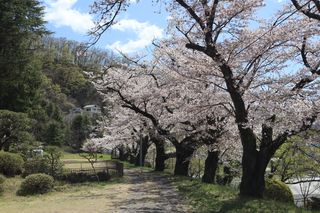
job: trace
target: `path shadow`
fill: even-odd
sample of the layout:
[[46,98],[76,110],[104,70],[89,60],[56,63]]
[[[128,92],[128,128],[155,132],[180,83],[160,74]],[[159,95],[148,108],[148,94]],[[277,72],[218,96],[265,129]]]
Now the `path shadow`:
[[176,189],[176,188],[172,186],[170,182],[166,177],[162,176],[158,173],[148,172],[140,172],[140,170],[129,170],[125,172],[128,177],[130,186],[127,197],[119,201],[115,201],[115,205],[118,207],[117,212],[142,212],[163,213],[172,212],[176,213],[180,213],[191,212],[187,207],[184,199],[180,195]]

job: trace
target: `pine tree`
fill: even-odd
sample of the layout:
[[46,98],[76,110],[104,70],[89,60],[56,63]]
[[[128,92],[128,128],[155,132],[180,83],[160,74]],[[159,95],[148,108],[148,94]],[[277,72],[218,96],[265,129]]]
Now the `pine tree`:
[[39,90],[42,78],[41,69],[41,65],[35,54],[37,49],[39,38],[43,35],[47,33],[44,26],[44,22],[42,18],[43,14],[43,8],[38,0],[9,0],[0,0],[0,86],[0,109],[6,109],[14,111],[25,112],[39,99]]

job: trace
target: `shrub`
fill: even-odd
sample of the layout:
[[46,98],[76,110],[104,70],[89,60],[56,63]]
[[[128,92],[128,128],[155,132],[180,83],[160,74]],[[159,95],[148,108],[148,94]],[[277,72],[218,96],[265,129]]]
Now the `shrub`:
[[62,155],[62,153],[57,147],[49,146],[47,147],[46,148],[46,153],[44,156],[45,159],[49,166],[48,169],[49,167],[47,174],[52,175],[50,176],[56,177],[60,174],[62,173],[63,168],[63,164],[60,159]]
[[62,155],[60,151],[55,147],[46,147],[46,152],[44,156],[42,157],[38,156],[33,158],[26,161],[24,165],[24,172],[22,173],[22,177],[25,177],[31,174],[40,173],[44,173],[52,176],[55,177],[62,173],[63,167],[63,165],[60,159],[61,155]]
[[272,179],[268,179],[266,180],[264,196],[267,198],[283,202],[287,202],[294,203],[294,200],[293,195],[290,189],[286,184],[279,180]]
[[[93,182],[97,181],[97,177],[93,173],[79,172],[72,172],[70,173],[66,173],[60,176],[59,179],[65,181],[72,183],[78,183],[89,182]],[[100,181],[108,181],[111,177],[107,172],[103,171],[101,172],[97,172],[97,176],[98,176]]]
[[0,173],[1,173],[6,176],[12,176],[16,175],[21,174],[24,162],[22,157],[20,155],[1,151],[0,154]]
[[3,183],[4,183],[6,179],[5,176],[1,175],[0,176],[0,194],[4,191],[3,187]]
[[26,196],[24,195],[41,194],[46,193],[52,190],[54,185],[54,181],[53,177],[45,174],[37,173],[39,174],[34,174],[27,176],[23,182],[21,184],[20,188],[17,193],[19,195]]
[[232,181],[235,176],[235,172],[232,171],[230,167],[224,166],[223,169],[223,175],[219,174],[217,174],[216,179],[217,184],[222,185],[230,185]]
[[0,184],[3,184],[4,183],[6,179],[5,176],[4,176],[0,174]]
[[24,170],[22,174],[22,177],[25,177],[29,175],[39,173],[43,173],[48,174],[49,170],[50,170],[50,166],[46,160],[47,159],[45,159],[41,157],[37,157],[32,159],[27,160],[24,164]]

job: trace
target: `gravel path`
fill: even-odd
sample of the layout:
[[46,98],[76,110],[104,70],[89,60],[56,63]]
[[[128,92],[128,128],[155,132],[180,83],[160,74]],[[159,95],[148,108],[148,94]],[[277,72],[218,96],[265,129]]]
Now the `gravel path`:
[[108,212],[123,213],[148,212],[153,213],[178,213],[191,212],[185,203],[182,197],[178,194],[177,189],[172,186],[166,177],[160,175],[156,173],[150,172],[143,172],[141,173],[139,169],[132,169],[124,171],[128,179],[127,187],[123,187],[122,190],[116,190],[116,199],[112,199],[112,201],[109,206],[111,207]]

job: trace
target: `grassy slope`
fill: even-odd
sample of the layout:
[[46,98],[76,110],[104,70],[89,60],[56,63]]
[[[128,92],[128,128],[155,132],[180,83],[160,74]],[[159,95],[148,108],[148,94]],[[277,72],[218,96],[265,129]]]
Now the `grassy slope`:
[[293,204],[277,202],[272,200],[246,199],[241,199],[236,195],[240,192],[230,187],[202,183],[198,180],[191,180],[190,178],[178,177],[171,177],[173,184],[177,186],[178,190],[188,199],[190,203],[194,208],[195,212],[216,212],[227,213],[236,212],[243,213],[241,212],[264,213],[285,213],[312,212],[302,209],[296,208]]

